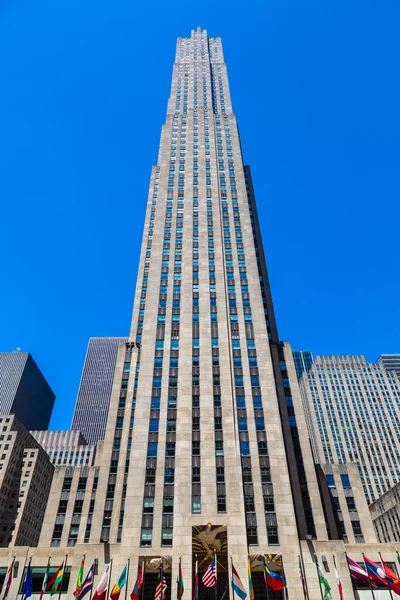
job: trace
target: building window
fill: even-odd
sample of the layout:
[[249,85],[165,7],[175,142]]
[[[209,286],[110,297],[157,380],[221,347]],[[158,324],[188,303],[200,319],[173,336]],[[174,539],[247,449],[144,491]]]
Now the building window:
[[193,497],[192,500],[192,513],[201,513],[201,498],[199,497]]
[[163,528],[162,531],[162,546],[172,546],[173,534],[173,529],[171,528]]
[[156,457],[157,455],[157,450],[158,444],[156,443],[149,443],[148,446],[148,454],[146,454],[150,457]]
[[147,546],[151,546],[152,542],[152,529],[148,528],[143,528],[141,531],[141,545],[142,547]]
[[268,544],[271,545],[279,545],[278,528],[274,526],[268,526],[267,529]]
[[257,528],[255,527],[247,527],[247,539],[248,545],[258,545],[258,541]]

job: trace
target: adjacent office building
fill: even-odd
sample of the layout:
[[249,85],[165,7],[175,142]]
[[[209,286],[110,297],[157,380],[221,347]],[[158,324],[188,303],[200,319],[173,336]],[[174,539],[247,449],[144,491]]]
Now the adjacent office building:
[[46,453],[14,415],[0,415],[0,546],[37,546],[45,512],[54,469]]
[[394,371],[386,371],[382,365],[367,363],[363,356],[318,356],[309,372],[304,374],[300,383],[304,405],[308,418],[308,427],[315,457],[318,463],[336,463],[357,462],[364,491],[369,503],[373,502],[398,482],[400,477],[400,381]]
[[382,354],[377,358],[376,364],[382,366],[385,370],[390,371],[395,371],[398,377],[400,378],[400,354]]
[[311,351],[293,351],[293,357],[295,365],[297,378],[299,382],[304,371],[308,372],[313,364],[313,357]]
[[93,465],[96,451],[96,446],[88,445],[81,432],[74,430],[53,430],[49,431],[31,431],[30,433],[48,454],[52,463],[56,465],[81,466],[89,466]]
[[0,414],[14,414],[27,429],[47,429],[49,424],[55,399],[55,395],[30,353],[18,350],[11,352],[0,352]]
[[[247,588],[248,553],[256,600],[265,599],[261,556],[266,555],[271,569],[281,570],[283,558],[289,597],[295,598],[299,585],[299,556],[306,572],[309,600],[322,598],[314,562],[314,551],[328,564],[333,573],[333,554],[340,569],[345,597],[350,597],[352,587],[346,566],[344,550],[359,560],[362,549],[369,548],[373,559],[377,553],[376,538],[356,470],[350,465],[332,466],[332,470],[314,467],[305,416],[290,345],[279,341],[265,261],[250,169],[244,166],[220,38],[208,38],[206,30],[196,29],[189,38],[178,39],[166,120],[162,130],[157,166],[152,170],[130,337],[118,345],[103,444],[98,448],[94,467],[57,466],[38,547],[32,551],[32,566],[43,573],[49,552],[58,565],[68,549],[68,568],[72,568],[69,591],[72,592],[83,551],[89,566],[95,559],[99,566],[95,587],[111,557],[115,580],[130,557],[128,587],[131,591],[140,565],[145,564],[146,598],[154,598],[161,556],[167,585],[166,600],[176,596],[175,576],[180,559],[187,597],[191,597],[197,561],[201,579],[215,551],[219,563],[215,598],[229,598],[229,556]],[[340,532],[336,516],[339,504],[346,533]],[[394,548],[381,548],[387,561],[393,560]],[[12,556],[4,551],[0,555],[1,567]],[[85,410],[96,408],[96,396],[92,396]],[[362,529],[350,525],[352,511],[354,521],[362,524]],[[270,600],[284,597],[270,590]],[[87,440],[86,430],[76,422]]]
[[379,542],[400,542],[400,483],[398,483],[370,505],[370,509],[373,522]]
[[127,338],[115,337],[90,338],[88,346],[82,375],[74,412],[71,426],[71,430],[79,430],[90,445],[95,445],[98,440],[104,439],[117,355],[119,345],[127,341]]

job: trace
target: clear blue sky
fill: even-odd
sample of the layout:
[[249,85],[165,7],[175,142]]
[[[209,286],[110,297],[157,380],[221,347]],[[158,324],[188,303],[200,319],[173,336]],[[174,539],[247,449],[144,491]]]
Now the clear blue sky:
[[189,36],[191,28],[207,28],[210,36],[222,36],[245,159],[252,167],[280,335],[297,349],[311,349],[314,354],[363,353],[371,362],[382,352],[400,352],[399,251],[400,151],[399,0],[284,0],[175,2],[120,0],[3,0],[0,5],[1,140],[0,145],[0,282],[0,350],[30,350],[58,396],[51,426],[69,427],[89,336],[128,334],[151,165],[156,163],[160,131],[165,115],[177,36]]

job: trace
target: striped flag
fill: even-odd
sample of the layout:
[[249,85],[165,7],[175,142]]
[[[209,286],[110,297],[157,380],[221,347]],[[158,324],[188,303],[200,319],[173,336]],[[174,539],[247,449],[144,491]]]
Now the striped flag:
[[64,575],[65,559],[62,564],[56,572],[51,581],[49,583],[49,587],[51,583],[52,584],[50,592],[50,596],[54,595],[59,591],[58,588],[62,583],[63,577]]
[[249,594],[250,600],[254,600],[254,593],[252,580],[251,569],[250,559],[248,559],[248,578]]
[[126,564],[111,592],[110,596],[111,600],[118,600],[122,589],[126,584],[127,582],[128,564]]
[[86,577],[82,585],[79,595],[78,600],[82,600],[85,595],[92,590],[93,586],[94,574],[94,564],[93,564],[88,572]]
[[236,592],[236,593],[241,600],[245,600],[247,594],[242,583],[238,574],[235,568],[232,563],[232,578],[231,582],[233,591]]
[[217,581],[217,568],[216,555],[214,555],[214,557],[211,562],[207,570],[203,576],[202,579],[202,583],[207,587],[213,587],[216,585]]
[[167,585],[165,577],[164,578],[162,567],[160,570],[159,576],[159,580],[155,593],[154,600],[164,600],[165,598],[165,592],[167,588]]
[[196,561],[195,568],[195,576],[193,592],[193,600],[199,600],[199,589],[198,570],[198,561]]

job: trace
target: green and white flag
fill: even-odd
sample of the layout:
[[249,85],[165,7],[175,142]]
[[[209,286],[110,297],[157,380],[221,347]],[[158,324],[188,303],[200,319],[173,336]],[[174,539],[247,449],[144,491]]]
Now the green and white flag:
[[320,583],[323,588],[324,588],[323,592],[323,596],[324,600],[328,600],[332,598],[331,593],[330,595],[331,587],[323,571],[318,562],[319,561],[316,561],[319,578]]

